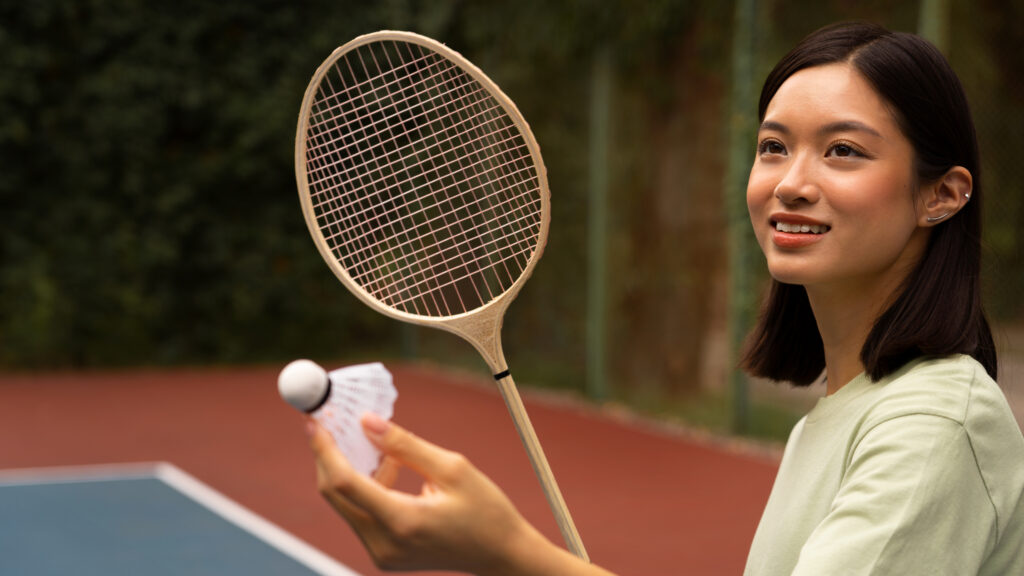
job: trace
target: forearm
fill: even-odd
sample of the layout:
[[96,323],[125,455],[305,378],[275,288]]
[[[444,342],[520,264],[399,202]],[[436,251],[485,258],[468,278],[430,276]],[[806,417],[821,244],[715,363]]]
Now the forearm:
[[509,543],[504,563],[486,574],[486,576],[613,576],[612,573],[598,566],[587,562],[551,542],[530,525],[526,524],[518,536]]

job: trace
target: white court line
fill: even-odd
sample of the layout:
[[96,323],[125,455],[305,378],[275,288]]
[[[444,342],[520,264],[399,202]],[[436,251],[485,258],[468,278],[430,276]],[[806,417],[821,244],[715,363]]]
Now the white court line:
[[311,569],[325,576],[361,576],[352,570],[205,484],[168,462],[113,464],[0,470],[0,487],[15,486],[97,482],[142,479],[157,479],[250,534]]
[[167,463],[160,463],[156,465],[155,476],[169,485],[258,538],[275,547],[310,568],[327,576],[360,576],[355,572],[270,522],[252,512],[172,465]]
[[105,464],[82,466],[67,466],[38,468],[6,469],[0,470],[0,487],[13,486],[98,482],[122,480],[147,479],[154,479],[157,463],[132,463],[130,464]]

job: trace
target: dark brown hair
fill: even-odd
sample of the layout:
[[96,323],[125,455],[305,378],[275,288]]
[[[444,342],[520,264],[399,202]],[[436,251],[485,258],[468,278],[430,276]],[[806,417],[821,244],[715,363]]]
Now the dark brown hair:
[[[799,70],[839,62],[849,62],[889,105],[903,133],[914,147],[916,176],[920,182],[933,182],[955,166],[965,167],[974,178],[971,200],[951,218],[933,227],[924,256],[905,280],[896,298],[876,321],[861,350],[861,360],[873,381],[885,377],[916,357],[962,353],[976,358],[994,379],[997,367],[996,353],[989,326],[982,309],[980,282],[981,256],[981,173],[976,135],[967,100],[959,80],[941,52],[925,40],[912,34],[893,32],[875,24],[857,22],[832,25],[812,33],[781,59],[765,81],[759,101],[759,119],[763,121],[768,104],[784,81]],[[753,375],[805,386],[815,381],[825,367],[823,344],[804,287],[772,281],[769,294],[758,323],[750,336],[741,365]]]

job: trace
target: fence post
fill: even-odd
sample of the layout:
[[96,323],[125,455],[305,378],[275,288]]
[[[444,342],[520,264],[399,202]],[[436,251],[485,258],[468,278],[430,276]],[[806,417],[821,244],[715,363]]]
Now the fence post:
[[729,250],[729,340],[730,386],[732,397],[732,428],[735,433],[745,433],[749,428],[749,392],[747,378],[737,367],[739,351],[752,316],[753,291],[749,265],[750,227],[746,206],[746,183],[753,151],[753,131],[756,121],[753,110],[754,70],[753,66],[756,0],[736,0],[733,31],[732,54],[732,88],[729,119],[729,147],[726,198]]
[[611,90],[612,80],[610,51],[606,45],[596,48],[592,66],[590,92],[589,137],[589,194],[587,227],[588,247],[586,321],[586,389],[589,397],[596,400],[603,400],[608,396],[607,371],[607,253],[608,219],[609,156]]
[[918,25],[918,34],[931,42],[943,52],[947,52],[948,44],[950,5],[949,0],[921,0]]

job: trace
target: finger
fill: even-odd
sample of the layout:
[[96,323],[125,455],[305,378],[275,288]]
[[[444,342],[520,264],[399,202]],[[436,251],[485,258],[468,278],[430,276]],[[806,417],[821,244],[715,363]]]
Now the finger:
[[339,512],[346,513],[351,511],[345,504],[352,504],[374,517],[385,519],[390,516],[391,500],[387,489],[368,477],[355,470],[336,446],[332,436],[321,426],[314,423],[311,430],[310,444],[317,461],[319,490],[335,505],[337,496],[342,498],[347,502],[339,503]]
[[[321,492],[324,498],[342,517],[353,529],[363,542],[367,549],[371,549],[371,545],[387,540],[381,536],[389,532],[380,520],[372,516],[366,511],[333,490],[328,489]],[[325,485],[319,480],[328,474],[321,462],[317,459],[317,472],[319,485]],[[397,462],[392,465],[397,466]]]
[[389,529],[379,520],[333,491],[327,491],[322,494],[327,501],[342,517],[350,526],[366,548],[371,551],[388,542]]
[[382,459],[380,466],[374,473],[373,477],[384,487],[391,488],[395,485],[401,466],[399,462],[392,457],[385,455]]
[[447,450],[420,438],[399,426],[384,420],[372,413],[365,413],[361,420],[367,438],[386,455],[411,468],[425,478],[436,481],[443,485],[449,484],[458,477],[461,469],[466,462],[460,454]]
[[[336,492],[328,489],[329,490],[321,490],[321,494],[336,511],[343,516],[344,519],[355,528],[366,523],[370,518],[367,512]],[[324,486],[329,485],[327,474],[319,464],[317,467],[318,481],[318,486]]]

